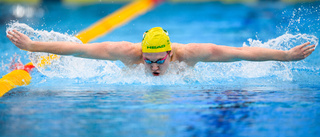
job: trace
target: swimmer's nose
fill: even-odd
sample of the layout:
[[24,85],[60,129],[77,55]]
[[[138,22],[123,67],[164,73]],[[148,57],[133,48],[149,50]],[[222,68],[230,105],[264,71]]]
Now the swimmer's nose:
[[158,67],[157,63],[152,63],[151,65],[151,69],[154,71],[159,69],[159,65]]

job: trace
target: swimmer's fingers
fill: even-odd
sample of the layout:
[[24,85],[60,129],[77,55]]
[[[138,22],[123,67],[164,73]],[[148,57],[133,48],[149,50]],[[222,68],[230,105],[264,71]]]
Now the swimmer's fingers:
[[[303,53],[305,58],[311,54],[315,49],[314,50],[315,45],[311,45],[313,46],[305,47],[307,48]],[[309,47],[310,47],[310,48],[309,49]]]
[[12,31],[20,37],[24,35],[25,34],[23,34],[20,32],[16,30],[14,30]]
[[310,44],[310,42],[306,42],[306,43],[300,45],[297,47],[301,48],[301,49]]
[[11,35],[10,34],[9,36],[10,32],[7,36],[11,42],[15,44],[18,39]]
[[311,49],[311,51],[304,55],[304,58],[308,57],[314,50],[315,49]]
[[315,45],[313,45],[305,47],[301,50],[306,51],[307,51],[311,49],[315,48]]
[[315,45],[308,46],[306,46],[310,44],[310,42],[305,42],[307,43],[302,44],[291,49],[286,53],[288,53],[287,60],[290,61],[295,61],[305,59],[307,57],[314,51]]
[[9,34],[15,38],[19,38],[20,36],[16,33],[9,31],[8,30],[8,34]]
[[21,34],[20,32],[16,30],[12,30],[14,33]]
[[11,42],[21,49],[26,50],[27,50],[31,47],[32,41],[29,37],[15,30],[11,31],[13,32],[9,31],[7,36]]
[[7,36],[9,36],[7,37],[11,40],[10,41],[16,45],[20,42],[20,36],[16,33],[9,31]]

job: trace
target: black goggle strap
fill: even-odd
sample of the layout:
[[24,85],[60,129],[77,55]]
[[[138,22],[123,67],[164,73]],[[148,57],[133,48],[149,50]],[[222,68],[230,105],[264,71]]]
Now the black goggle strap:
[[168,37],[169,35],[169,34],[167,30],[163,30]]
[[145,37],[148,32],[149,31],[145,31],[143,34],[143,41]]

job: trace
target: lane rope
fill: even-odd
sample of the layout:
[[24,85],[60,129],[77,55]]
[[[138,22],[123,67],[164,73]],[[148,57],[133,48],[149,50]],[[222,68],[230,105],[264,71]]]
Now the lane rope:
[[[76,37],[80,39],[83,43],[87,43],[91,41],[108,33],[114,29],[119,27],[140,15],[145,13],[151,9],[163,0],[137,0],[129,4],[109,15],[108,15],[95,23],[86,29],[80,32]],[[31,77],[29,73],[33,70],[35,66],[31,63],[26,64],[23,69],[18,69],[11,72],[3,76],[0,80],[0,98],[6,93],[12,89],[18,86],[28,85],[31,81]],[[38,64],[34,64],[40,67],[44,67],[46,65],[50,65],[52,60],[59,59],[60,56],[52,54],[54,55],[40,57],[43,59]]]

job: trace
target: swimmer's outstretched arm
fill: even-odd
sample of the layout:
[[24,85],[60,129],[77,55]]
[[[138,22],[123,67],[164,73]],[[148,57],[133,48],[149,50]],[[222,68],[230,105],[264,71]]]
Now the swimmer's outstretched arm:
[[268,61],[272,60],[277,61],[295,61],[304,59],[310,55],[314,51],[315,45],[307,46],[311,43],[309,42],[300,45],[295,47],[287,51],[278,50],[258,47],[234,47],[222,46],[211,44],[189,44],[184,48],[185,54],[184,58],[186,61],[197,62],[201,61],[206,62],[228,62],[244,60],[253,61]]
[[99,43],[85,44],[81,44],[74,42],[43,42],[33,41],[27,36],[15,30],[12,32],[9,31],[7,36],[13,44],[14,44],[20,49],[29,51],[34,52],[45,52],[62,55],[70,55],[78,57],[98,59],[113,60],[125,60],[128,58],[134,59],[135,58],[140,58],[141,53],[141,49],[137,48],[138,47],[134,43],[126,42],[109,42]]

